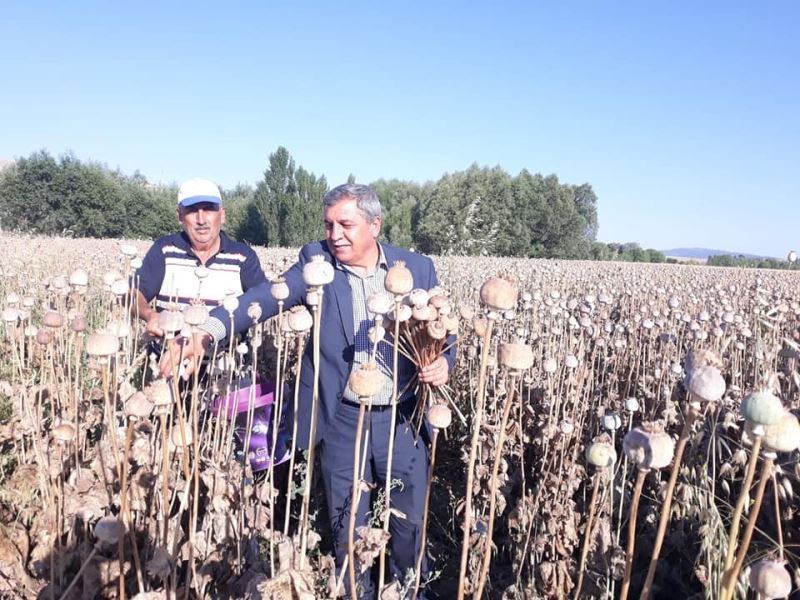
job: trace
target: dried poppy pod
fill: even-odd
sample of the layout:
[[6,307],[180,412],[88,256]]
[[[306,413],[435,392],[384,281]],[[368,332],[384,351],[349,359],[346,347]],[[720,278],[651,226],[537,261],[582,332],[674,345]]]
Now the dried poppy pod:
[[586,458],[588,463],[600,469],[611,467],[617,462],[617,454],[611,439],[606,433],[595,438],[586,448]]
[[789,596],[792,590],[792,584],[791,577],[783,562],[773,560],[763,559],[753,564],[750,568],[749,582],[751,587],[758,593],[760,598],[769,599],[783,598]]
[[55,311],[46,311],[42,318],[42,324],[47,327],[53,329],[57,329],[61,328],[64,324],[64,317],[59,313]]
[[390,294],[386,292],[378,292],[370,295],[367,299],[367,307],[369,311],[374,314],[383,316],[389,313],[394,306],[394,297]]
[[270,292],[273,298],[278,301],[284,301],[290,296],[290,290],[284,277],[279,276],[273,280],[270,287]]
[[767,390],[761,390],[746,395],[741,402],[740,409],[742,414],[748,422],[752,424],[752,430],[755,435],[762,435],[764,431],[764,427],[774,424],[781,419],[785,411],[783,406],[781,400]]
[[372,398],[380,392],[384,384],[384,376],[375,362],[366,362],[357,369],[351,372],[348,382],[348,388],[360,398],[365,399]]
[[418,307],[416,306],[412,308],[412,317],[414,320],[423,322],[428,321],[432,321],[438,318],[438,314],[435,308],[429,305]]
[[10,293],[6,295],[6,303],[10,305],[10,306],[14,306],[20,302],[20,298],[18,294],[13,292]]
[[386,334],[386,331],[384,327],[380,325],[376,325],[369,329],[368,334],[369,340],[371,344],[376,344],[383,340]]
[[472,307],[465,305],[460,305],[459,308],[459,313],[462,319],[466,321],[470,321],[475,317],[475,312]]
[[152,412],[154,407],[154,403],[150,401],[144,392],[139,391],[133,394],[126,402],[124,408],[125,414],[130,417],[143,418],[149,417]]
[[158,325],[166,334],[173,334],[178,332],[184,327],[184,319],[183,314],[175,310],[164,310],[158,314]]
[[687,379],[686,386],[690,394],[689,403],[706,402],[716,402],[720,400],[725,392],[726,386],[725,381],[720,372],[716,367],[708,365],[694,368],[689,374]]
[[55,440],[66,443],[73,441],[75,437],[75,427],[70,423],[65,422],[53,428],[52,435]]
[[420,288],[415,288],[410,291],[406,297],[406,302],[413,307],[415,306],[419,307],[427,305],[429,301],[430,297],[428,291]]
[[131,258],[137,255],[138,251],[136,247],[130,244],[124,244],[124,243],[119,245],[121,254],[124,256]]
[[320,287],[328,284],[332,282],[334,278],[334,269],[332,264],[326,261],[324,255],[319,254],[312,257],[303,267],[303,278],[307,286],[316,287]]
[[472,326],[475,332],[478,337],[483,337],[486,333],[488,327],[488,323],[486,319],[482,317],[477,317],[472,320]]
[[193,326],[198,326],[203,324],[207,321],[209,314],[207,307],[201,303],[187,305],[183,310],[183,318],[186,324]]
[[193,435],[191,425],[188,423],[184,422],[182,427],[180,421],[173,425],[170,436],[171,445],[177,449],[182,449],[184,444],[188,446],[193,440]]
[[70,325],[71,330],[76,333],[80,333],[86,330],[87,326],[87,322],[85,317],[81,315],[77,315],[71,320]]
[[480,297],[482,302],[491,309],[497,311],[505,311],[516,307],[518,294],[516,286],[506,279],[498,277],[493,277],[484,282],[480,290]]
[[543,363],[543,370],[547,373],[551,374],[556,372],[558,368],[557,361],[553,358],[546,358]]
[[450,300],[446,296],[439,294],[440,295],[431,296],[428,303],[432,306],[438,310],[450,307]]
[[448,334],[457,334],[458,330],[458,320],[455,316],[451,315],[441,315],[439,319],[445,327]]
[[294,332],[301,333],[309,331],[313,325],[313,317],[305,306],[296,306],[289,310],[287,318],[289,325]]
[[763,444],[767,450],[775,453],[780,452],[791,452],[800,447],[800,424],[795,416],[786,409],[780,419],[771,425],[766,426],[762,440]]
[[36,334],[36,342],[42,346],[46,346],[52,342],[52,334],[49,330],[43,329],[39,329]]
[[87,271],[80,269],[75,269],[70,275],[68,280],[70,285],[76,287],[84,287],[88,286],[89,280]]
[[685,369],[688,374],[690,374],[697,368],[704,366],[709,366],[714,367],[719,370],[723,368],[723,362],[717,353],[707,349],[698,349],[690,351],[685,360]]
[[629,431],[623,439],[623,449],[627,457],[637,464],[640,469],[648,470],[665,468],[672,462],[675,448],[675,442],[664,430],[662,425],[654,422],[645,422]]
[[438,430],[446,429],[451,424],[452,418],[452,413],[448,406],[441,404],[434,404],[428,409],[427,416],[428,421],[432,427]]
[[529,345],[520,343],[509,343],[501,343],[498,350],[498,360],[499,364],[513,371],[523,371],[532,367],[534,361],[534,357],[532,349]]
[[112,546],[118,543],[119,539],[123,536],[125,530],[123,524],[117,517],[107,516],[98,520],[94,528],[94,534],[98,541],[106,544]]
[[127,294],[129,290],[128,282],[124,279],[120,279],[113,282],[110,287],[110,291],[116,296],[123,296]]
[[602,418],[602,424],[603,428],[609,431],[614,431],[620,428],[622,423],[621,418],[617,413],[609,411],[604,414]]
[[384,280],[385,289],[389,292],[396,295],[402,295],[411,292],[414,286],[413,276],[411,272],[405,265],[405,261],[396,261],[388,270]]
[[253,323],[257,323],[261,317],[262,313],[262,309],[259,303],[255,302],[251,302],[248,306],[246,315],[250,318]]
[[233,314],[239,306],[239,301],[237,297],[233,294],[229,294],[223,299],[222,306],[229,314]]
[[435,340],[442,340],[446,338],[448,333],[447,328],[443,322],[439,320],[434,320],[428,322],[426,329],[428,336]]
[[17,309],[13,308],[5,308],[0,315],[0,319],[5,323],[16,323],[20,318],[20,313]]
[[405,322],[412,318],[412,309],[409,305],[401,304],[390,312],[388,316],[390,320],[394,321]]
[[151,401],[156,408],[170,406],[172,403],[172,391],[169,384],[163,379],[156,379],[144,388],[144,393],[147,399]]

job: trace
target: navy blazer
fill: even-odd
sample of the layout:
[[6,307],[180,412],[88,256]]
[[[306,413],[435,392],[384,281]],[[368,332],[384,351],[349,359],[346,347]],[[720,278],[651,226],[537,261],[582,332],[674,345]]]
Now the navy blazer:
[[[354,352],[354,328],[351,290],[346,273],[340,269],[334,269],[334,280],[324,288],[321,318],[319,394],[318,417],[315,444],[324,439],[327,428],[338,410],[352,367]],[[290,291],[289,297],[284,301],[284,310],[305,302],[306,286],[303,277],[303,267],[314,255],[323,255],[327,262],[336,265],[325,240],[305,245],[300,251],[298,261],[284,275]],[[298,445],[302,448],[308,448],[313,388],[313,338],[309,338],[302,361],[299,392]],[[438,284],[433,263],[430,258],[381,242],[387,264],[391,267],[397,261],[403,261],[412,274],[415,288],[429,289]],[[277,315],[279,305],[270,292],[271,283],[263,283],[249,290],[239,298],[239,306],[234,314],[234,331],[243,332],[253,324],[246,313],[249,306],[255,301],[262,309],[261,321]],[[413,363],[400,354],[398,360],[398,391],[402,391],[417,371]],[[230,318],[220,306],[210,314],[230,328]],[[455,344],[453,336],[448,341],[449,349],[445,355],[451,370],[455,359]],[[291,419],[293,411],[293,393],[286,396],[284,403],[287,419]],[[399,401],[406,400],[414,394],[410,388]]]

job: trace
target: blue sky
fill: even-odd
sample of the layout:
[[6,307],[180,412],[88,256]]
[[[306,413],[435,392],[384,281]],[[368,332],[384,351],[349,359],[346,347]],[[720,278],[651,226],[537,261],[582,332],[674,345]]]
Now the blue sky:
[[795,2],[562,2],[556,3],[342,2],[179,3],[69,3],[3,2],[0,26],[0,158],[15,158],[44,147],[56,155],[71,149],[79,158],[98,160],[131,174],[137,168],[152,181],[178,181],[198,174],[227,185],[260,180],[269,154],[280,144],[289,149],[297,163],[337,184],[353,172],[361,182],[387,177],[423,181],[477,164],[558,175],[563,182],[592,184],[598,196],[601,241],[637,241],[647,247],[701,246],[780,256],[800,245],[800,206],[795,197],[800,185],[800,38],[797,33],[800,5]]

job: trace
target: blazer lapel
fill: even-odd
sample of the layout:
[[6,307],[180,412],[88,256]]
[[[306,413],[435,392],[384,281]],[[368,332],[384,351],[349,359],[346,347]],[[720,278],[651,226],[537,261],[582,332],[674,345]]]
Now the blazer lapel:
[[335,269],[334,280],[330,285],[332,294],[335,298],[337,304],[344,333],[349,345],[354,345],[354,329],[352,299],[352,292],[346,275],[341,269]]

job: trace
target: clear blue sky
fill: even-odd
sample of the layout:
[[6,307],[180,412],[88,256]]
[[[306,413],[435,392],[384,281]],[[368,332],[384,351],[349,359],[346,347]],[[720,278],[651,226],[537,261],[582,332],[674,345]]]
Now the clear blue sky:
[[423,181],[478,164],[557,175],[568,183],[590,182],[598,195],[601,241],[638,241],[647,247],[701,246],[780,256],[800,245],[800,150],[800,2],[500,2],[340,2],[223,3],[3,2],[0,17],[0,158],[15,158],[45,147],[55,155],[71,149],[80,159],[96,159],[130,174],[137,168],[152,181],[178,181],[194,175],[208,176],[227,186],[261,179],[268,155],[279,145],[287,146],[297,163],[337,184],[353,172],[360,182],[392,177]]

